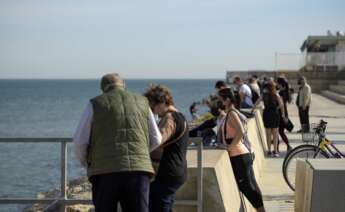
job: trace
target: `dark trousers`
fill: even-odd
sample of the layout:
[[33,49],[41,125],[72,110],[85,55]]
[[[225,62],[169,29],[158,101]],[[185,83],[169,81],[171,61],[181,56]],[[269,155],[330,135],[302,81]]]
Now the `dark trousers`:
[[118,203],[120,203],[123,212],[148,212],[148,204],[150,180],[147,173],[141,172],[121,172],[117,173],[104,174],[93,176],[89,179],[92,185],[92,200],[95,207],[95,212],[116,212]]
[[172,210],[175,199],[175,194],[177,190],[181,187],[183,183],[169,183],[169,184],[162,182],[158,180],[156,180],[151,183],[150,190],[150,199],[149,208],[150,212],[171,212]]
[[261,192],[257,183],[255,177],[252,165],[253,164],[252,157],[250,153],[247,154],[239,155],[238,156],[230,157],[230,159],[235,178],[236,181],[239,188],[239,189],[249,201],[252,205],[253,207],[258,208],[262,207],[263,205],[263,201]]
[[285,133],[285,127],[281,125],[279,127],[279,131],[278,131],[280,136],[281,136],[282,139],[288,147],[290,146],[288,138]]
[[300,120],[301,128],[303,131],[308,131],[310,130],[309,115],[309,107],[308,105],[304,111],[302,107],[298,107],[299,116]]

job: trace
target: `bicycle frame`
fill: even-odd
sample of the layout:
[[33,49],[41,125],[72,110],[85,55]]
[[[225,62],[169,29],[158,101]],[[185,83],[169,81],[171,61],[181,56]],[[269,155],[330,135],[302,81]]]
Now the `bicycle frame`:
[[332,141],[326,138],[325,134],[327,123],[322,120],[321,120],[319,125],[316,129],[316,133],[318,134],[319,138],[318,146],[319,150],[314,154],[314,158],[319,154],[320,150],[324,151],[329,157],[338,158],[345,158],[345,154],[342,153],[332,142]]
[[319,148],[326,152],[327,150],[327,153],[332,155],[332,157],[337,158],[345,158],[345,155],[332,143],[329,139],[325,138],[323,138],[323,139],[320,143]]

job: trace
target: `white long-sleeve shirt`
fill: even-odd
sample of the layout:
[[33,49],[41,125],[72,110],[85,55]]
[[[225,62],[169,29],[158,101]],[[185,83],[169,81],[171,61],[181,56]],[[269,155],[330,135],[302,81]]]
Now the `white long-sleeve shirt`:
[[[81,117],[80,121],[76,130],[73,137],[73,144],[74,152],[76,157],[80,162],[83,167],[87,167],[87,149],[89,144],[90,138],[91,128],[93,116],[93,108],[91,103],[89,102],[84,111]],[[153,113],[150,108],[149,115],[148,124],[149,130],[150,152],[157,148],[161,143],[162,137],[155,120]]]

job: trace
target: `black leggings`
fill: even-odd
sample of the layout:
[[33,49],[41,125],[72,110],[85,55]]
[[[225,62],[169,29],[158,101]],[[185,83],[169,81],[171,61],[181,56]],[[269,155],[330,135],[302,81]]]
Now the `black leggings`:
[[259,187],[256,181],[252,165],[252,157],[250,153],[246,153],[248,154],[245,154],[233,157],[230,157],[230,159],[234,174],[236,181],[240,191],[242,192],[249,201],[255,208],[259,208],[263,206],[263,201],[261,192]]

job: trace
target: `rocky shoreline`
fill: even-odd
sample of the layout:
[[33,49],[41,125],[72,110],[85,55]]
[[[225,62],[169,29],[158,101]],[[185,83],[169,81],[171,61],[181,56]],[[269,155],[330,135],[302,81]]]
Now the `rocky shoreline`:
[[[67,192],[68,199],[91,199],[91,185],[88,180],[87,177],[82,177],[77,179],[76,179],[69,182],[68,187],[69,185]],[[47,204],[34,204],[24,208],[23,212],[36,212],[40,211],[51,212],[58,212],[60,208],[60,204],[51,204],[50,206]],[[91,212],[95,211],[93,205],[88,205],[76,204],[78,205],[73,205],[66,207],[66,211],[69,212]],[[54,190],[43,192],[38,193],[37,198],[41,199],[48,198],[54,198],[59,197],[60,193],[59,189],[54,189]],[[50,207],[47,209],[48,205]]]

